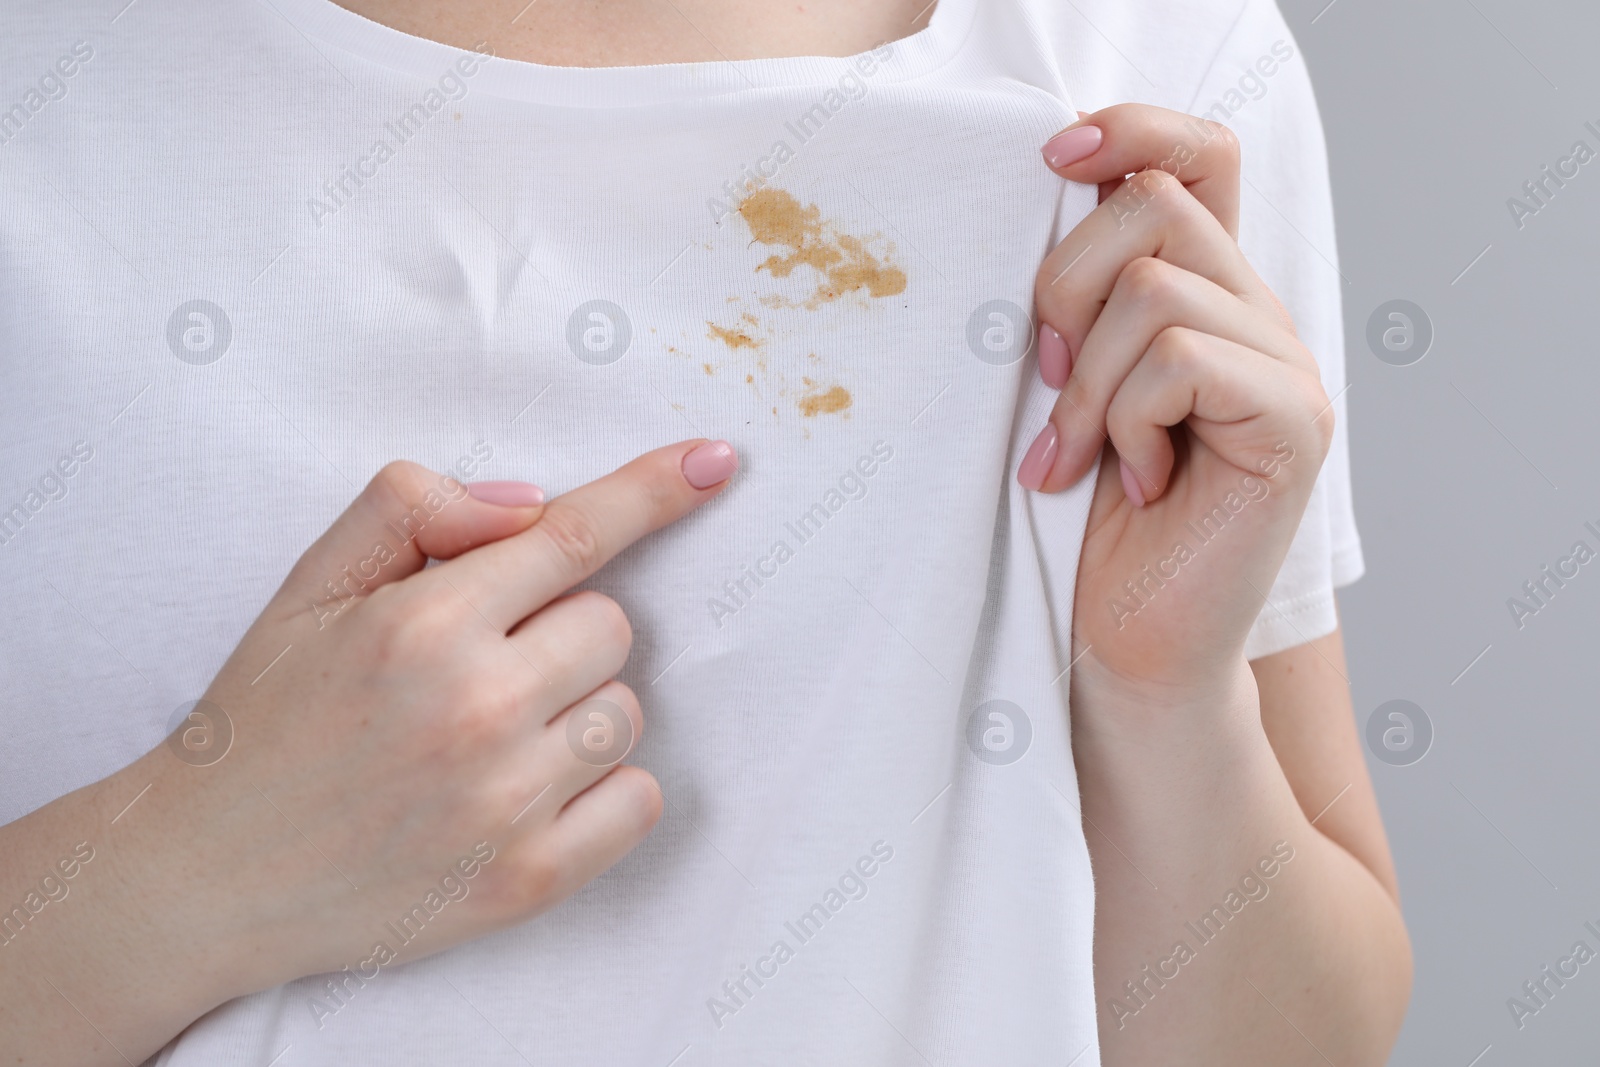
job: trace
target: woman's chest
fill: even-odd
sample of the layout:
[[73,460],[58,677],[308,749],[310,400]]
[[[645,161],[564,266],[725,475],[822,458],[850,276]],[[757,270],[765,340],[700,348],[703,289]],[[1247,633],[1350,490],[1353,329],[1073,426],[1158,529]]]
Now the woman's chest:
[[[84,419],[108,418],[147,384],[196,409],[182,416],[248,452],[261,427],[207,414],[254,398],[330,451],[336,469],[358,471],[398,454],[455,456],[486,435],[552,427],[539,444],[567,456],[574,436],[620,450],[664,434],[751,437],[780,451],[800,441],[843,439],[857,451],[936,403],[1003,436],[1032,339],[1032,280],[1062,209],[1062,184],[1039,163],[1035,147],[1060,122],[1059,105],[1021,86],[1001,91],[879,83],[855,70],[837,82],[674,108],[547,109],[478,96],[468,75],[457,98],[431,108],[432,87],[397,85],[275,131],[189,119],[163,149],[61,169],[60,195],[107,220],[106,240],[63,242],[32,231],[61,210],[51,186],[33,187],[40,211],[11,216],[3,297],[28,313],[7,316],[13,412],[82,408]],[[78,157],[78,146],[63,138],[40,156]]]

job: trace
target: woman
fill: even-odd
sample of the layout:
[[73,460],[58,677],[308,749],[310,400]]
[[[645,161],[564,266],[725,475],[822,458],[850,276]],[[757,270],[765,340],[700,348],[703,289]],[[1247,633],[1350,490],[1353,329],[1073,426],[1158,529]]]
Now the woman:
[[[1382,1063],[1404,1011],[1410,965],[1387,848],[1353,730],[1331,591],[1361,570],[1334,407],[1342,387],[1337,281],[1319,127],[1300,57],[1271,3],[837,2],[768,7],[745,0],[577,5],[405,0],[146,3],[112,12],[75,0],[12,13],[6,69],[41,72],[4,121],[14,201],[5,236],[7,582],[7,720],[0,1017],[8,1053],[31,1063],[309,1063]],[[1239,142],[1257,162],[1241,205]]]

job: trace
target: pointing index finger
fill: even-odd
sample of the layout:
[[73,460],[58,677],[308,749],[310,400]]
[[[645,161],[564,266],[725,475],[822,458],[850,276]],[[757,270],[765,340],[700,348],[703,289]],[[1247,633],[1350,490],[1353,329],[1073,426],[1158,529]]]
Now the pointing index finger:
[[725,441],[696,441],[679,443],[644,454],[610,474],[553,499],[533,527],[512,537],[478,548],[434,569],[440,579],[450,582],[491,624],[505,631],[585,579],[638,539],[675,521],[718,494],[738,467],[737,452]]

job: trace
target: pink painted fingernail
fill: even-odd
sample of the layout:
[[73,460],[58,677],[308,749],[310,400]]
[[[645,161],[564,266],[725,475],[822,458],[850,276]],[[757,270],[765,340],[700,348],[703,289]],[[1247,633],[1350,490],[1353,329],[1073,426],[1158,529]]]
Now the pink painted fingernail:
[[1075,128],[1056,135],[1043,146],[1043,155],[1047,162],[1056,169],[1062,169],[1087,158],[1098,150],[1103,142],[1103,131],[1099,126],[1089,125]]
[[1135,507],[1142,507],[1146,503],[1144,494],[1136,476],[1131,466],[1124,458],[1119,456],[1120,477],[1126,496]]
[[1041,324],[1039,346],[1039,367],[1042,380],[1048,387],[1059,390],[1064,387],[1071,370],[1072,356],[1070,349],[1063,337],[1048,324]]
[[1058,452],[1059,436],[1055,424],[1049,423],[1040,433],[1032,443],[1018,469],[1017,480],[1024,488],[1034,491],[1040,490],[1052,468]]
[[471,497],[489,504],[507,507],[534,507],[542,504],[546,498],[544,492],[539,486],[520,481],[484,481],[467,484],[467,492]]
[[725,441],[718,440],[701,445],[686,455],[682,462],[682,470],[685,478],[695,489],[707,489],[730,478],[738,470],[738,457],[732,446]]

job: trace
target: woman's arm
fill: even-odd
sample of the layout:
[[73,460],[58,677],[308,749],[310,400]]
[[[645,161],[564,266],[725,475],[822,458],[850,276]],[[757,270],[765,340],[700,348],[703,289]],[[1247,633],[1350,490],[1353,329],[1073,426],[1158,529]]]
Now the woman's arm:
[[[406,462],[388,465],[296,566],[206,692],[207,715],[131,765],[0,829],[0,1017],[0,1049],[7,1064],[138,1064],[205,1011],[229,999],[307,975],[335,971],[356,987],[396,961],[408,961],[541,913],[611,866],[649,833],[661,811],[660,789],[645,770],[620,764],[643,728],[638,700],[614,678],[627,658],[632,634],[620,607],[597,592],[565,593],[635,540],[681,517],[718,493],[737,466],[728,444],[687,442],[652,452],[543,506],[541,494],[518,482],[464,487]],[[390,929],[420,911],[428,925],[403,942]],[[601,720],[609,743],[597,751],[582,723]]]
[[1046,161],[1063,177],[1101,185],[1101,202],[1047,257],[1035,286],[1042,327],[1040,371],[1061,398],[1017,472],[1024,487],[1055,492],[1100,466],[1084,537],[1074,604],[1071,691],[1073,743],[1097,888],[1095,961],[1104,1064],[1381,1064],[1398,1030],[1409,988],[1409,950],[1354,737],[1342,668],[1309,670],[1306,657],[1329,653],[1315,646],[1253,667],[1244,659],[1247,639],[1298,529],[1334,435],[1333,410],[1316,364],[1284,307],[1247,261],[1238,245],[1240,156],[1238,138],[1218,124],[1143,105],[1119,105],[1088,116],[1045,146]]
[[1319,833],[1354,857],[1398,905],[1399,891],[1385,831],[1363,755],[1348,684],[1342,632],[1337,629],[1331,634],[1250,663],[1260,694],[1262,726],[1301,810]]
[[73,792],[0,829],[0,902],[5,942],[0,948],[0,1042],[9,1064],[136,1064],[218,1001],[217,991],[233,989],[252,964],[246,931],[234,919],[248,909],[222,885],[227,873],[214,870],[186,819],[172,817],[173,780],[156,784],[170,755],[158,749],[108,778]]
[[1381,824],[1353,729],[1339,636],[1335,635],[1258,661],[1213,701],[1178,708],[1155,696],[1075,720],[1074,742],[1097,889],[1096,970],[1103,1061],[1108,1065],[1229,1064],[1382,1064],[1398,1031],[1409,995],[1411,964]]

